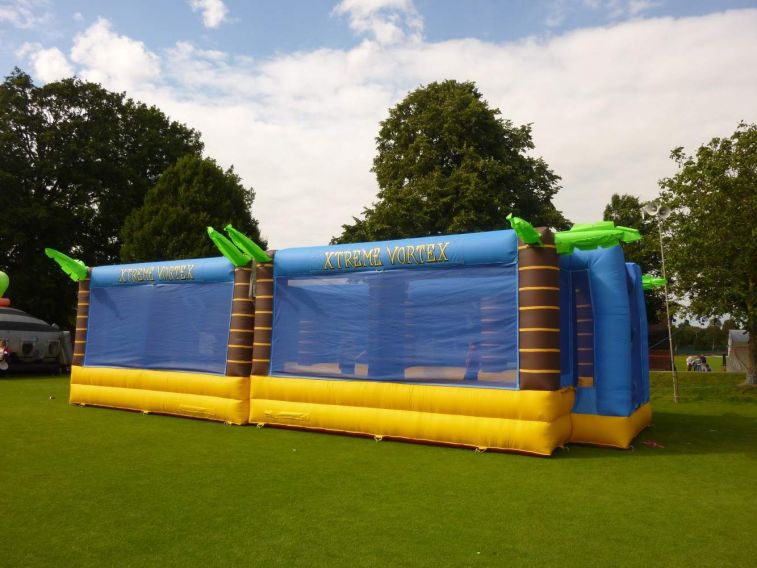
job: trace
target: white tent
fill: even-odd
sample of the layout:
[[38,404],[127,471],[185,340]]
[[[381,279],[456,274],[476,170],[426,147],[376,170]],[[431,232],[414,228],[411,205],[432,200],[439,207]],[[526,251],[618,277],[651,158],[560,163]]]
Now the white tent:
[[726,370],[729,372],[747,372],[749,363],[749,352],[748,348],[749,338],[749,334],[743,330],[730,330],[728,340],[728,352],[726,360]]

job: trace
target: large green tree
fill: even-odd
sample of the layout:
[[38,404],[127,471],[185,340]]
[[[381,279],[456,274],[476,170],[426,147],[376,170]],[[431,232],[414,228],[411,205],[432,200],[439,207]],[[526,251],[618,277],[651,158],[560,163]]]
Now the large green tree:
[[376,174],[379,190],[376,202],[350,224],[344,225],[342,234],[333,242],[348,242],[498,229],[509,227],[505,217],[512,212],[538,225],[566,228],[567,222],[551,201],[559,189],[559,178],[542,159],[530,155],[533,145],[530,125],[516,126],[500,117],[500,111],[489,106],[473,83],[449,80],[415,89],[389,112],[389,117],[381,123],[372,171]]
[[253,190],[244,188],[238,175],[231,168],[225,172],[211,159],[204,159],[194,156],[186,156],[165,171],[154,186],[149,190],[141,207],[133,211],[126,220],[122,234],[123,245],[121,251],[122,259],[127,262],[193,258],[219,255],[218,251],[206,233],[206,226],[215,226],[218,230],[230,223],[257,242],[261,241],[257,222],[251,215],[251,208],[254,197]]
[[91,265],[118,261],[121,243],[119,235],[125,218],[132,209],[141,206],[145,194],[165,168],[185,154],[200,154],[202,146],[198,132],[170,120],[159,109],[129,100],[122,94],[110,92],[97,85],[74,78],[36,86],[28,75],[16,69],[0,86],[0,268],[10,274],[11,284],[8,294],[15,305],[47,320],[63,324],[71,323],[75,298],[73,285],[42,252],[46,246],[56,248]]
[[675,276],[675,288],[679,295],[689,297],[691,312],[701,317],[721,317],[727,315],[750,333],[750,370],[747,381],[757,384],[757,125],[741,123],[729,138],[715,138],[698,149],[694,155],[688,155],[679,146],[670,155],[680,168],[675,175],[660,181],[663,201],[674,211],[666,223],[672,238],[666,248],[666,257]]
[[[659,235],[655,219],[643,215],[641,210],[642,204],[638,196],[627,194],[620,194],[614,193],[604,210],[603,220],[612,221],[617,225],[638,229],[642,237],[639,241],[623,244],[625,260],[638,264],[644,273],[662,277]],[[663,292],[651,290],[645,292],[645,297],[648,322],[655,324],[665,320],[665,305]]]

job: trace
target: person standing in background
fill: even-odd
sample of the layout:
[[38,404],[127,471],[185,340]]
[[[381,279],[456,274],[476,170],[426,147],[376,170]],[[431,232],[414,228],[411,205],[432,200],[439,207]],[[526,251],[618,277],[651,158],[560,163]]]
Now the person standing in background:
[[4,371],[8,369],[8,364],[9,352],[7,346],[7,341],[4,339],[0,339],[0,371]]

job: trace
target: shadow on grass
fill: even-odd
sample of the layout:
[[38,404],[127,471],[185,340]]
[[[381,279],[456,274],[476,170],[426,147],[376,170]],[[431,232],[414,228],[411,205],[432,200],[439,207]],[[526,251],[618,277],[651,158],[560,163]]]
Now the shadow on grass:
[[661,411],[654,411],[652,425],[640,433],[632,443],[633,449],[627,450],[608,448],[599,448],[586,445],[570,445],[570,450],[566,452],[557,451],[553,456],[562,459],[599,458],[646,457],[668,455],[746,454],[757,459],[757,418],[731,412],[719,414],[701,414]]
[[42,379],[57,380],[64,379],[68,380],[70,376],[68,372],[64,373],[62,372],[58,374],[51,374],[49,371],[45,372],[30,370],[9,370],[0,374],[0,381],[25,380],[37,380]]

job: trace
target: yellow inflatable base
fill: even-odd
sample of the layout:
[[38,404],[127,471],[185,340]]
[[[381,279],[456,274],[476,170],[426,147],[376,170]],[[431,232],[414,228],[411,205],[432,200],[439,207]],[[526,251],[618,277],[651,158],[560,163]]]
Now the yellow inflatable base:
[[627,449],[630,445],[632,440],[645,428],[651,423],[652,413],[650,403],[646,403],[637,409],[634,413],[627,417],[604,416],[580,414],[572,414],[572,433],[570,437],[570,443],[576,443],[613,447]]
[[549,455],[569,440],[571,432],[571,411],[575,392],[571,389],[552,391],[526,391],[404,384],[380,382],[306,379],[253,376],[251,380],[250,422],[288,427],[473,447],[477,448],[520,452],[539,455]]
[[246,424],[249,416],[250,377],[230,377],[205,374],[168,371],[72,366],[70,396],[70,404],[82,404],[215,420],[236,424]]
[[569,442],[621,448],[628,448],[631,442],[651,421],[651,407],[648,402],[628,417],[571,414],[575,393],[572,388],[553,391],[530,391],[357,381],[281,378],[263,376],[230,377],[184,372],[73,366],[71,376],[70,403],[158,413],[221,421],[237,424],[253,423],[421,442],[546,455]]

